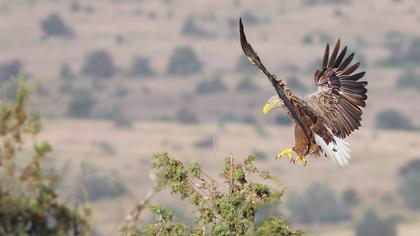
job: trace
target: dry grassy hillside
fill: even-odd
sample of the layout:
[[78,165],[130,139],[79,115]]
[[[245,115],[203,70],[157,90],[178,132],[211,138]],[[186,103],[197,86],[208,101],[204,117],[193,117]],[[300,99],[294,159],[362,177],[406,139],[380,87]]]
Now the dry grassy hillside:
[[[233,153],[235,157],[242,158],[251,153],[260,157],[258,165],[268,170],[279,179],[279,185],[288,185],[289,192],[302,191],[317,181],[331,187],[338,195],[349,188],[354,189],[361,199],[360,204],[352,209],[353,218],[342,223],[302,225],[315,235],[352,235],[356,224],[361,220],[366,209],[374,208],[384,216],[397,216],[403,219],[398,228],[399,235],[415,235],[420,226],[414,219],[420,219],[418,212],[406,209],[398,192],[399,169],[410,160],[420,157],[420,71],[418,67],[420,63],[420,5],[418,0],[352,1],[348,0],[252,1],[125,0],[83,1],[21,0],[23,1],[0,1],[0,82],[6,81],[10,72],[21,70],[39,85],[32,106],[46,117],[44,137],[54,145],[54,156],[50,162],[64,169],[63,196],[69,201],[76,199],[76,189],[80,179],[81,162],[108,179],[124,186],[125,193],[93,201],[95,221],[103,235],[114,235],[121,221],[138,199],[146,193],[151,186],[147,171],[152,152],[168,151],[176,158],[200,163],[216,176],[224,156]],[[342,169],[333,166],[329,160],[310,160],[307,167],[293,166],[285,160],[275,161],[273,157],[279,150],[293,145],[293,128],[277,112],[264,116],[261,112],[261,106],[274,92],[261,73],[239,63],[243,58],[238,39],[237,21],[240,16],[244,18],[249,39],[269,69],[288,81],[301,96],[314,91],[313,72],[320,62],[326,43],[334,44],[338,37],[353,51],[367,73],[369,96],[361,130],[349,137],[353,159],[349,167]],[[155,199],[166,201],[188,218],[191,211],[162,195]],[[171,59],[178,46],[192,49],[193,55]],[[89,55],[99,50],[105,53],[95,64],[86,67]],[[378,128],[379,117],[385,117],[385,126],[398,130],[386,130]],[[135,74],[133,67],[136,57],[145,58],[148,63],[140,63]],[[396,110],[397,116],[380,115],[388,109]],[[289,210],[284,203],[281,209],[289,215]],[[177,73],[192,65],[192,71]],[[302,226],[301,222],[292,219],[293,225]],[[172,71],[169,66],[172,62],[176,64]],[[106,76],[94,76],[99,71]]]

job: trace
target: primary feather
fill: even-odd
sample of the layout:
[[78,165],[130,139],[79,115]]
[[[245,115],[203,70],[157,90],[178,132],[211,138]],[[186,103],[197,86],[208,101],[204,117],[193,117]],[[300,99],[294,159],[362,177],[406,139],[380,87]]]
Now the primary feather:
[[368,81],[358,81],[366,74],[363,72],[352,74],[359,66],[359,62],[349,66],[354,56],[353,52],[343,61],[347,50],[346,46],[337,57],[338,52],[340,48],[340,40],[338,40],[330,57],[329,54],[329,45],[327,45],[323,59],[322,68],[315,71],[315,82],[318,88],[316,93],[309,95],[304,98],[311,109],[321,117],[321,122],[332,130],[333,134],[340,138],[345,138],[352,132],[360,127],[361,123],[361,117],[362,113],[361,108],[366,106],[367,92],[366,86]]

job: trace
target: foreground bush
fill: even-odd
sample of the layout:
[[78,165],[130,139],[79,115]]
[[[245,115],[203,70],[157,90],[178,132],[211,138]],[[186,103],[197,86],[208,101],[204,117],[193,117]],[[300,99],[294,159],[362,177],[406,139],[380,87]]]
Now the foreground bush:
[[[52,148],[47,142],[37,142],[35,138],[41,129],[40,117],[36,114],[30,114],[27,109],[30,89],[23,84],[23,77],[17,82],[14,100],[10,101],[1,100],[0,117],[0,230],[0,235],[11,235],[34,236],[43,235],[47,236],[60,235],[90,235],[90,231],[85,218],[78,212],[77,207],[71,208],[59,202],[54,187],[57,183],[58,176],[44,172],[44,157],[51,152]],[[23,141],[33,139],[32,150],[27,149]],[[88,209],[84,212],[89,213]]]
[[155,216],[154,222],[144,225],[139,225],[137,221],[139,214],[144,208],[146,201],[138,206],[130,216],[131,221],[120,228],[120,232],[125,236],[144,235],[269,235],[302,235],[302,231],[292,231],[285,220],[274,216],[265,218],[260,224],[256,224],[256,214],[264,205],[277,203],[283,195],[283,191],[274,190],[267,185],[250,181],[248,177],[255,175],[267,181],[271,178],[268,173],[258,170],[253,164],[255,157],[249,156],[243,163],[235,164],[232,157],[228,157],[220,174],[225,183],[219,183],[204,172],[198,164],[187,166],[183,163],[169,157],[167,153],[155,154],[153,167],[156,171],[157,185],[155,191],[170,190],[172,194],[176,194],[194,204],[198,212],[194,219],[194,225],[191,227],[183,223],[174,221],[174,213],[159,205],[149,207]]

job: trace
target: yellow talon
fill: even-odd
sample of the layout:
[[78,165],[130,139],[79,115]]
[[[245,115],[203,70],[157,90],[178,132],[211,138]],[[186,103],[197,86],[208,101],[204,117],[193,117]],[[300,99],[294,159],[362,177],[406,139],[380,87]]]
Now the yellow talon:
[[307,162],[305,158],[300,156],[297,156],[295,160],[294,159],[294,163],[297,162],[297,164],[301,165],[306,166]]
[[292,156],[293,150],[292,148],[288,148],[283,150],[277,154],[276,159],[278,159],[285,155],[288,155],[286,156],[290,159],[288,160],[292,160]]

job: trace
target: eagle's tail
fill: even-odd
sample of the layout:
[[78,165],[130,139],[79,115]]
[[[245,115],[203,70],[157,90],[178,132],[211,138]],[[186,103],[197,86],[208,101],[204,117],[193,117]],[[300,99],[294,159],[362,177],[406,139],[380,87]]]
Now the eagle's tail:
[[323,138],[316,134],[314,134],[315,136],[315,142],[319,145],[326,156],[330,158],[334,163],[339,165],[342,167],[348,164],[349,160],[351,159],[349,145],[346,141],[335,136],[333,136],[333,141],[328,144],[325,142]]

